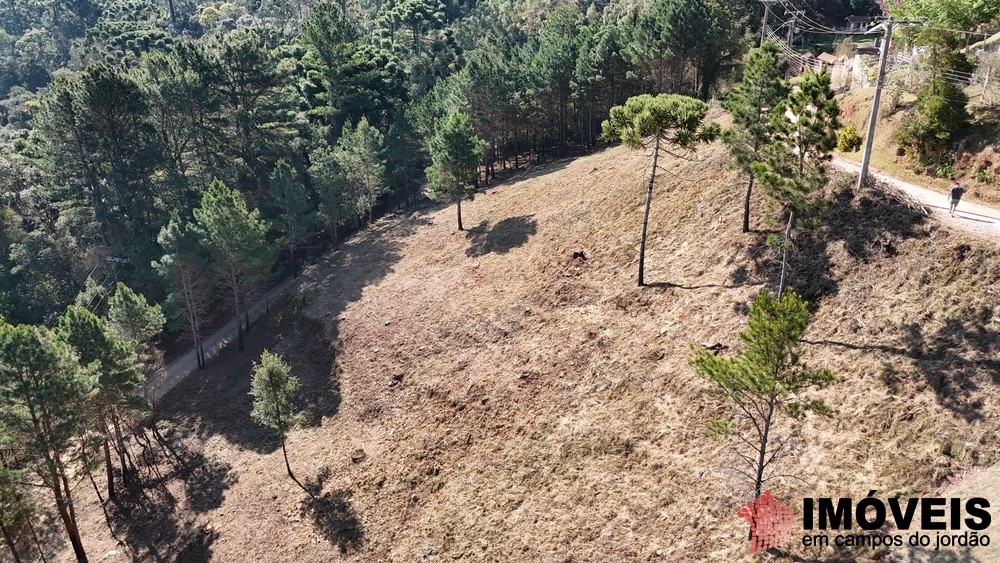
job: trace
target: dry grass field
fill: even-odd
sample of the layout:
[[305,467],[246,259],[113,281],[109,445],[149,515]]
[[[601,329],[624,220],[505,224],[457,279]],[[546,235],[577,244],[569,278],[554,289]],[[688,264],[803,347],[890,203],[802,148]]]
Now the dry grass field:
[[[710,438],[705,425],[729,411],[689,364],[692,347],[714,342],[734,351],[753,295],[777,284],[777,250],[765,242],[778,228],[763,218],[774,213],[761,196],[754,199],[754,232],[739,233],[742,187],[721,146],[712,146],[695,162],[667,159],[653,202],[646,277],[651,287],[637,288],[634,281],[647,156],[623,147],[536,167],[492,187],[463,206],[467,232],[457,232],[454,206],[433,206],[384,219],[307,269],[294,296],[252,329],[247,353],[232,350],[176,388],[159,407],[161,443],[156,482],[127,509],[111,508],[118,541],[113,540],[89,488],[80,487],[85,542],[95,561],[189,561],[514,562],[749,561],[745,528],[735,514],[751,490],[732,473],[731,443]],[[832,188],[825,226],[797,233],[790,281],[815,311],[803,350],[808,362],[834,370],[840,381],[823,394],[838,415],[779,427],[792,444],[780,467],[789,476],[769,483],[777,496],[800,508],[802,496],[910,495],[941,488],[963,470],[994,464],[1000,452],[997,378],[1000,373],[1000,265],[996,241],[981,240],[915,214],[883,192]],[[292,466],[317,494],[311,499],[286,476],[276,437],[249,421],[249,366],[264,347],[282,352],[304,382],[299,398],[308,419],[287,441]],[[889,561],[885,552],[806,549],[795,542],[758,560],[813,561]]]

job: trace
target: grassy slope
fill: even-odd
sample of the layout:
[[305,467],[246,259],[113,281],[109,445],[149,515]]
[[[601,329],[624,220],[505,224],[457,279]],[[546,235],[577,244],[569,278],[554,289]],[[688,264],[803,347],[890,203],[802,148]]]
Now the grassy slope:
[[[353,502],[365,522],[368,546],[358,559],[431,559],[629,561],[660,553],[669,558],[736,558],[743,552],[742,531],[733,514],[746,489],[715,469],[726,457],[726,445],[707,440],[704,423],[724,412],[688,365],[689,345],[707,341],[736,345],[747,301],[777,274],[769,250],[760,246],[766,233],[739,235],[732,174],[723,171],[724,154],[718,148],[707,163],[670,163],[677,180],[664,175],[655,204],[647,279],[685,287],[634,288],[635,239],[640,213],[643,155],[619,148],[542,171],[550,173],[508,184],[466,206],[467,220],[484,222],[471,240],[454,229],[453,208],[412,217],[379,236],[392,243],[358,240],[309,273],[309,314],[326,319],[341,348],[336,368],[342,382],[345,403],[330,428],[335,435],[360,437],[340,449],[363,445],[370,459],[342,476],[356,491]],[[881,208],[879,197],[841,194],[830,227],[802,239],[794,284],[814,299],[817,310],[808,357],[837,371],[844,380],[829,395],[841,414],[834,420],[809,422],[798,440],[800,455],[785,466],[803,479],[779,486],[788,499],[813,491],[851,496],[875,487],[884,492],[914,492],[933,486],[960,466],[994,461],[996,453],[996,324],[991,323],[1000,269],[983,243],[960,239],[910,213]],[[388,272],[350,301],[356,269],[364,271],[373,245],[387,245]],[[578,249],[587,253],[586,262],[570,258]]]
[[[292,354],[293,367],[310,375],[304,399],[319,406],[333,392],[337,400],[313,410],[312,425],[290,436],[289,453],[301,478],[326,474],[323,501],[338,517],[318,527],[297,509],[303,494],[287,479],[274,439],[246,422],[248,358],[231,357],[175,391],[164,410],[188,445],[224,466],[225,490],[184,520],[180,531],[151,544],[196,547],[220,560],[347,561],[734,561],[746,558],[745,529],[734,515],[748,488],[726,471],[728,444],[708,439],[705,423],[727,413],[689,366],[690,346],[713,341],[736,347],[749,299],[763,287],[776,285],[774,250],[762,244],[768,232],[739,234],[739,190],[723,149],[716,145],[703,163],[668,161],[654,200],[646,280],[660,285],[639,290],[633,283],[646,156],[618,147],[588,157],[548,165],[491,189],[463,207],[469,234],[457,233],[453,207],[434,208],[386,222],[354,239],[305,273],[301,287],[307,315],[321,322],[337,353],[328,382],[313,373],[324,355],[301,342],[321,335],[313,324],[290,325],[279,343],[257,329],[251,349],[274,345]],[[797,507],[803,495],[860,497],[873,487],[884,493],[931,490],[959,468],[996,461],[999,408],[995,382],[1000,323],[993,322],[1000,271],[991,243],[963,238],[904,209],[886,206],[882,194],[837,193],[829,227],[799,236],[791,284],[811,298],[816,312],[805,349],[808,360],[835,370],[842,380],[827,396],[840,412],[834,420],[809,419],[794,440],[796,455],[783,460],[783,470],[799,477],[773,483],[777,494]],[[100,552],[100,512],[92,508],[85,533]],[[360,448],[366,457],[356,464],[349,457]],[[174,484],[177,499],[191,491]],[[757,198],[755,218],[767,207]]]

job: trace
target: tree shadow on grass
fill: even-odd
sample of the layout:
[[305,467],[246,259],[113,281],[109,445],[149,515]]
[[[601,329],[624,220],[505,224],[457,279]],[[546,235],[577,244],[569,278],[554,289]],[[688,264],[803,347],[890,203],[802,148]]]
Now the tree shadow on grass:
[[537,221],[531,216],[520,216],[504,219],[489,228],[485,221],[465,232],[472,245],[466,250],[466,255],[470,257],[477,257],[492,253],[499,254],[504,254],[525,244],[537,231]]
[[[151,434],[143,433],[139,441],[142,448],[136,458],[139,475],[128,487],[119,487],[117,498],[105,502],[112,535],[128,547],[134,561],[207,561],[211,555],[211,546],[216,533],[195,523],[196,515],[221,506],[227,489],[237,481],[237,475],[229,464],[213,459],[201,452],[193,451],[174,434],[168,425],[162,433],[155,428]],[[182,479],[185,501],[182,508],[167,486],[169,482]]]
[[929,332],[922,324],[910,323],[901,326],[896,338],[901,344],[856,344],[835,340],[803,340],[806,344],[880,353],[905,358],[910,370],[887,369],[882,375],[883,382],[891,388],[907,378],[919,378],[934,392],[939,405],[969,422],[983,420],[983,399],[977,396],[985,384],[1000,384],[1000,331],[993,321],[994,311],[987,307],[960,309]]
[[[920,209],[908,205],[908,200],[892,187],[879,183],[859,190],[855,188],[856,176],[838,173],[833,176],[827,190],[827,197],[816,228],[808,229],[808,222],[799,221],[793,232],[792,246],[789,252],[786,287],[794,290],[815,307],[823,297],[836,294],[839,289],[839,281],[832,267],[831,247],[840,243],[851,258],[863,262],[894,256],[898,253],[897,246],[905,239],[929,237],[926,227],[927,217]],[[764,281],[771,290],[776,292],[781,276],[781,250],[782,230],[753,232],[754,240],[747,253],[747,263],[736,267],[730,277],[731,284],[744,283],[750,279]]]
[[323,493],[323,487],[333,473],[328,467],[323,467],[314,479],[305,479],[304,486],[310,494],[300,503],[300,514],[311,519],[316,530],[329,542],[337,547],[342,555],[359,551],[364,546],[364,532],[359,519],[350,501],[351,493],[350,489],[338,489]]

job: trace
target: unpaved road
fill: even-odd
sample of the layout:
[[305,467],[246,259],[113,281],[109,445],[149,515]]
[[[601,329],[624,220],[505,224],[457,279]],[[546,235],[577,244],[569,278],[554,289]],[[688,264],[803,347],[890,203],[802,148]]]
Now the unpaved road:
[[[868,171],[876,178],[898,188],[927,208],[931,215],[943,223],[968,232],[996,237],[1000,237],[1000,210],[963,199],[958,206],[954,218],[948,215],[949,200],[947,192],[930,189],[892,177],[871,167]],[[836,168],[856,174],[860,172],[860,165],[849,160],[834,156],[831,162]]]
[[[169,363],[162,371],[150,380],[147,387],[149,398],[154,402],[158,401],[187,376],[198,369],[194,348],[178,358]],[[236,320],[234,317],[217,331],[206,338],[203,344],[207,360],[213,358],[230,342],[238,336]],[[273,304],[275,300],[289,291],[295,280],[289,279],[269,291],[248,309],[251,319],[251,323],[267,310],[269,304]]]

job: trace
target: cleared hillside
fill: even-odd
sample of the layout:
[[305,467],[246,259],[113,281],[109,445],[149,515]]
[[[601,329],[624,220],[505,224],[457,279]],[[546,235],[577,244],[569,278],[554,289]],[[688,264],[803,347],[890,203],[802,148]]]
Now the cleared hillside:
[[[310,424],[289,436],[289,455],[300,478],[322,478],[320,504],[327,516],[315,518],[302,492],[286,477],[276,439],[248,421],[249,356],[230,351],[217,364],[174,389],[160,410],[169,439],[209,461],[201,470],[163,472],[175,503],[161,503],[161,512],[123,535],[144,560],[173,559],[181,549],[217,561],[722,561],[748,560],[745,529],[734,515],[749,491],[727,471],[729,443],[709,439],[705,424],[727,412],[689,365],[692,344],[716,343],[735,348],[751,297],[776,283],[776,250],[764,244],[769,232],[762,220],[753,234],[739,234],[740,187],[721,147],[711,149],[702,163],[668,161],[654,200],[645,289],[633,286],[646,155],[623,148],[539,167],[494,187],[462,207],[468,233],[456,232],[454,207],[432,207],[381,222],[306,271],[295,302],[251,332],[251,354],[267,346],[284,352],[303,379]],[[815,313],[806,348],[808,361],[833,369],[842,380],[824,396],[840,412],[832,419],[809,418],[795,438],[797,456],[783,460],[784,472],[798,476],[773,484],[778,497],[888,495],[933,490],[962,468],[995,463],[998,451],[998,299],[1000,272],[994,242],[956,234],[876,192],[832,191],[827,227],[799,235],[791,284],[811,300]],[[98,554],[111,549],[99,510],[93,508],[83,534]],[[835,553],[797,549],[797,555],[831,560]],[[839,554],[863,560],[883,554]],[[106,559],[129,559],[128,549]],[[756,217],[767,207],[757,198]],[[168,519],[173,527],[153,534]]]

